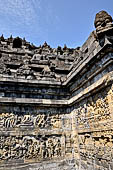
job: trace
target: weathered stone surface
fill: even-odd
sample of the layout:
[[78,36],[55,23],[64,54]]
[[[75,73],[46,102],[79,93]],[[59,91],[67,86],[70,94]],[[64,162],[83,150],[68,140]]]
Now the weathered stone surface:
[[113,26],[112,22],[113,20],[111,16],[105,11],[100,11],[100,12],[96,14],[95,20],[94,23],[96,30],[96,32],[98,36],[102,35],[102,33],[104,33],[108,31],[110,32],[111,29],[113,32]]
[[13,169],[17,170],[61,170],[88,170],[92,169],[97,170],[104,170],[113,169],[113,30],[112,17],[103,10],[96,15],[95,22],[96,31],[92,32],[87,40],[82,47],[78,47],[74,49],[68,48],[65,44],[63,48],[59,46],[55,49],[51,48],[46,42],[41,46],[37,47],[31,44],[24,39],[11,37],[6,40],[3,35],[0,38],[0,105],[0,170],[9,170]]

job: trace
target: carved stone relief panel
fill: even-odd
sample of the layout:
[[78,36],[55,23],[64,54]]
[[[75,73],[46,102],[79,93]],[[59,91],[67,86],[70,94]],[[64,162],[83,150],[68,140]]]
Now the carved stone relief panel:
[[61,116],[58,114],[53,115],[47,114],[41,114],[33,115],[29,114],[19,115],[11,113],[0,113],[0,127],[3,128],[15,128],[24,126],[28,126],[32,127],[30,126],[37,128],[61,128]]
[[5,113],[0,113],[0,126],[1,130],[3,129],[7,129],[11,130],[17,128],[19,129],[25,127],[31,128],[31,127],[35,129],[44,130],[42,129],[49,130],[64,130],[71,131],[72,129],[72,119],[70,115],[71,114],[56,114],[48,113],[30,114],[23,114]]
[[78,105],[79,106],[75,106],[75,110],[73,111],[74,115],[74,119],[76,123],[76,130],[78,133],[78,151],[81,159],[87,161],[94,163],[99,166],[104,166],[106,163],[107,169],[108,167],[109,162],[112,162],[113,156],[113,140],[112,121],[113,121],[112,116],[113,92],[112,88],[113,87],[109,86],[101,90],[82,100]]
[[79,107],[76,107],[75,112],[76,118],[76,122],[78,130],[82,130],[87,131],[88,129],[91,130],[96,129],[109,128],[111,120],[110,108],[109,101],[109,95],[110,87],[103,89],[99,92],[98,93],[93,95],[89,97],[84,99],[80,104],[79,102]]
[[87,160],[91,160],[89,159],[93,160],[93,163],[95,160],[97,165],[100,160],[100,162],[101,166],[103,162],[107,164],[107,163],[112,162],[113,156],[113,131],[105,131],[101,132],[95,132],[83,134],[79,134],[79,142],[80,154],[81,158]]
[[21,160],[25,161],[34,160],[50,159],[57,158],[62,156],[62,143],[61,136],[57,135],[52,135],[48,136],[44,135],[39,135],[37,136],[0,136],[0,159],[1,161],[6,160]]

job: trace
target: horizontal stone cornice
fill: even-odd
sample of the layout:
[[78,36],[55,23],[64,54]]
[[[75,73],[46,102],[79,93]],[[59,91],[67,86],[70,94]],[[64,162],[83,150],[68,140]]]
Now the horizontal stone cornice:
[[20,104],[31,104],[47,106],[52,106],[52,105],[57,107],[62,106],[69,106],[81,100],[87,96],[91,95],[94,92],[104,87],[109,85],[109,84],[113,82],[113,72],[109,72],[111,73],[108,73],[97,81],[85,89],[75,96],[71,98],[68,100],[56,100],[44,99],[40,99],[24,98],[15,98],[1,97],[0,99],[0,103],[12,103],[17,104],[15,103]]

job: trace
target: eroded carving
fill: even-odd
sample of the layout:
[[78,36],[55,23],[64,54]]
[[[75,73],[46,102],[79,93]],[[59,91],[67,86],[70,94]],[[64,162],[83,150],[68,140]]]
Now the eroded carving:
[[21,115],[23,116],[12,114],[14,113],[1,113],[0,116],[0,127],[3,128],[14,128],[24,126],[32,126],[36,128],[60,128],[61,126],[61,119],[59,115],[53,115],[43,114],[39,114],[35,116],[29,114]]
[[83,159],[83,157],[89,159],[90,159],[90,158],[94,160],[103,161],[101,160],[111,161],[113,157],[112,153],[113,151],[113,147],[112,149],[113,143],[113,131],[109,134],[111,135],[106,135],[108,134],[106,133],[110,131],[105,131],[103,132],[95,132],[84,135],[79,135],[79,141],[83,141],[79,143],[80,147],[80,154]]
[[111,118],[109,104],[108,99],[109,95],[108,97],[109,92],[108,91],[104,91],[104,93],[102,90],[102,92],[95,95],[94,95],[88,99],[87,99],[81,103],[79,108],[75,109],[75,111],[77,119],[77,125],[79,129],[83,129],[96,128],[100,128],[100,129],[108,126],[109,125],[109,121]]
[[96,30],[97,35],[99,36],[99,34],[103,33],[101,32],[106,32],[111,29],[113,29],[113,26],[112,21],[113,21],[111,16],[105,11],[100,11],[100,12],[96,14],[95,20],[94,23]]
[[42,136],[38,135],[40,136],[35,137],[37,136],[0,136],[0,160],[3,161],[1,160],[19,159],[27,160],[30,159],[35,159],[39,160],[46,159],[46,158],[51,159],[53,158],[62,156],[61,139],[61,137],[55,136]]

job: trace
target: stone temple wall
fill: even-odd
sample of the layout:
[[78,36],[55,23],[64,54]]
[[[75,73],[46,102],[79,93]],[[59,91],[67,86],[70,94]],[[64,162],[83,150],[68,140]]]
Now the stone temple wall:
[[65,44],[63,48],[60,47],[53,49],[45,42],[42,46],[36,47],[32,44],[28,43],[25,39],[11,37],[6,40],[2,35],[0,38],[0,100],[0,170],[18,170],[43,170],[47,169],[58,170],[88,170],[92,169],[97,170],[104,170],[113,169],[113,129],[112,125],[113,119],[113,40],[113,26],[111,16],[104,11],[100,11],[95,18],[95,26],[96,30],[92,32],[87,40],[82,47],[78,47],[74,49],[67,48]]

